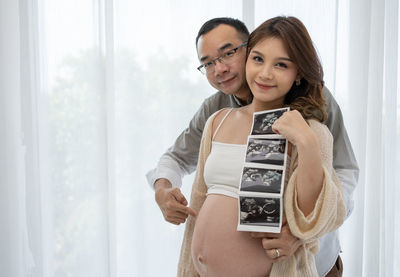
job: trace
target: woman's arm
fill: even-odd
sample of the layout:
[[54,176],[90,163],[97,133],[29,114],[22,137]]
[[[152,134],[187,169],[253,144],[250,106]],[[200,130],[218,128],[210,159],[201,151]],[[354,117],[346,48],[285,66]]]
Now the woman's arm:
[[286,137],[290,143],[295,146],[298,152],[298,168],[296,185],[297,189],[297,202],[300,209],[304,214],[306,216],[312,212],[315,206],[315,203],[322,188],[323,176],[323,172],[320,149],[318,139],[316,135],[298,111],[294,110],[285,113],[276,121],[272,127],[274,131]]
[[[290,171],[291,175],[285,191],[284,200],[285,212],[290,229],[295,236],[305,240],[319,237],[338,228],[343,223],[346,213],[344,200],[341,185],[332,166],[332,149],[333,141],[332,136],[326,126],[314,120],[308,121],[309,125],[303,120],[307,125],[307,129],[299,119],[300,113],[295,111],[291,111],[293,117],[287,118],[281,117],[274,127],[291,142],[294,146],[292,153],[292,159]],[[317,140],[316,142],[308,136],[310,129]],[[305,148],[303,140],[308,138],[308,143]],[[310,203],[305,203],[308,197]],[[286,120],[281,122],[281,118]]]

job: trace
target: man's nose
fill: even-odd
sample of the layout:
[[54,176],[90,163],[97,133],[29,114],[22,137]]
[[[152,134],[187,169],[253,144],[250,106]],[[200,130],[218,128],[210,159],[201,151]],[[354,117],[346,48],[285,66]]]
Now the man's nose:
[[215,74],[219,74],[229,71],[229,66],[222,62],[219,59],[215,61]]

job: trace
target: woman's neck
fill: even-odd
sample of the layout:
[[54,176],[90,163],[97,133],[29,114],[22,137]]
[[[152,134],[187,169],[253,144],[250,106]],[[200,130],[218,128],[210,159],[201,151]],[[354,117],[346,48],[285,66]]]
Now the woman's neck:
[[284,106],[283,101],[267,102],[258,101],[257,99],[253,99],[252,103],[248,106],[250,106],[249,109],[252,113],[265,110],[269,110],[283,108]]

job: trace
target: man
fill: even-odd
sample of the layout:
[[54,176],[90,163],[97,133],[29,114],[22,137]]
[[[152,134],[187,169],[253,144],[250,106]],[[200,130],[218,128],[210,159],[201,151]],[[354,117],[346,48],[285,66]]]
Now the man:
[[[241,21],[229,18],[215,18],[205,23],[201,28],[196,39],[197,52],[201,65],[198,69],[205,74],[209,83],[219,91],[206,99],[191,121],[189,126],[177,139],[172,147],[161,157],[157,167],[147,174],[148,181],[155,190],[155,198],[166,220],[171,223],[176,224],[184,223],[188,215],[196,216],[196,212],[189,207],[186,199],[180,191],[181,181],[184,174],[188,174],[194,171],[196,167],[201,136],[207,118],[219,109],[226,107],[238,107],[245,105],[251,101],[251,94],[245,79],[245,65],[246,49],[245,45],[249,34],[246,27]],[[349,216],[353,208],[352,193],[356,185],[358,177],[358,167],[344,126],[340,109],[328,90],[324,87],[323,91],[327,104],[328,118],[325,123],[333,134],[334,140],[334,159],[333,164],[337,174],[342,183],[347,209],[347,216]],[[341,262],[338,256],[340,249],[337,232],[333,232],[320,239],[320,251],[316,257],[317,268],[320,276],[341,276]],[[263,247],[267,249],[285,248],[290,255],[294,253],[299,245],[298,240],[291,235],[288,226],[283,226],[282,231],[278,238],[268,238]],[[277,257],[271,257],[276,263],[285,258],[273,259]]]

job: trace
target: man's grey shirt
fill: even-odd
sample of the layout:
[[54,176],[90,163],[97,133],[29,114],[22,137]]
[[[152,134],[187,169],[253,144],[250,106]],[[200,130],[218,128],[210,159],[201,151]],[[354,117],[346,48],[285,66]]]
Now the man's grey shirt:
[[[214,113],[222,108],[231,107],[238,107],[242,106],[239,100],[234,95],[227,95],[219,91],[204,100],[199,109],[190,122],[189,126],[176,140],[173,146],[169,148],[167,152],[162,155],[156,168],[148,172],[146,176],[150,185],[154,190],[154,182],[160,178],[166,178],[171,182],[172,186],[181,188],[183,175],[192,173],[196,168],[198,159],[200,142],[203,130],[207,119]],[[342,184],[346,204],[347,216],[351,214],[354,205],[352,195],[358,180],[359,169],[345,128],[341,111],[337,103],[328,89],[324,87],[323,92],[327,105],[326,109],[327,115],[327,119],[324,123],[332,133],[334,141],[333,148],[333,166]],[[324,236],[320,240],[320,250],[316,257],[316,263],[318,272],[320,276],[325,276],[330,270],[334,264],[340,251],[340,247],[337,230]]]

